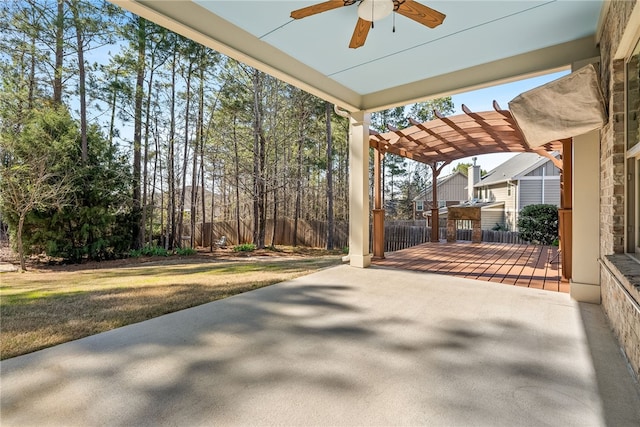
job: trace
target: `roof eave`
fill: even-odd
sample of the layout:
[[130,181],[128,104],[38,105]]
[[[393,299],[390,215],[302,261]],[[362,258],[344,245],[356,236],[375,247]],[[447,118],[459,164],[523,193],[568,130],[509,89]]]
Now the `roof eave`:
[[113,3],[149,20],[308,92],[352,112],[361,110],[371,112],[500,84],[568,68],[572,63],[599,55],[595,40],[595,33],[586,37],[503,59],[498,60],[368,94],[361,94],[352,90],[268,44],[193,2],[180,1],[133,0],[108,0]]

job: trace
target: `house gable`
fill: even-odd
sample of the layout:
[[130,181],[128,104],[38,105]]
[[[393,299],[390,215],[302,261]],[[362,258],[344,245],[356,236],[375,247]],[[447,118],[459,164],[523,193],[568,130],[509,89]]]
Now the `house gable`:
[[[467,176],[458,171],[454,173],[440,178],[437,183],[437,197],[439,202],[454,202],[458,203],[467,199]],[[432,202],[432,185],[428,185],[425,190],[425,191],[415,198],[414,201]]]

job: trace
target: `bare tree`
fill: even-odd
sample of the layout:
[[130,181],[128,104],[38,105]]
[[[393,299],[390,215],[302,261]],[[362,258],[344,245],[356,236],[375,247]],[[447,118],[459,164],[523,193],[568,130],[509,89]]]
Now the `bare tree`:
[[22,236],[24,223],[28,214],[34,210],[43,209],[60,208],[67,203],[67,199],[70,192],[70,187],[66,179],[49,172],[48,168],[51,163],[47,156],[34,156],[24,163],[2,168],[0,174],[3,184],[0,192],[4,212],[11,213],[18,217],[18,226],[16,232],[17,247],[20,260],[21,271],[26,271],[25,258]]

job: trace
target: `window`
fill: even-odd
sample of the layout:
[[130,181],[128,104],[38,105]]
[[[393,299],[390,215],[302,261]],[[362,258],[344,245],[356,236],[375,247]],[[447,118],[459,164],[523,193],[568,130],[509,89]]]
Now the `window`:
[[415,201],[416,211],[418,211],[419,212],[424,210],[424,201]]
[[640,168],[640,125],[639,120],[640,110],[640,42],[638,42],[626,61],[625,92],[625,125],[627,169],[627,204],[626,208],[627,226],[627,237],[626,252],[640,254]]

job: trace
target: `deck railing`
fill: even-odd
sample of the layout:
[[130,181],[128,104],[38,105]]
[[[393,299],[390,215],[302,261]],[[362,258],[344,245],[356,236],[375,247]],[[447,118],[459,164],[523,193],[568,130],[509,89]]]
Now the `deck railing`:
[[[385,252],[391,252],[428,242],[430,238],[431,228],[425,226],[425,221],[385,221]],[[216,241],[225,235],[228,245],[237,245],[237,225],[233,222],[221,221],[214,223],[212,231],[210,222],[205,224],[204,233],[201,232],[201,225],[197,224],[195,238],[197,246],[209,246],[211,237]],[[297,234],[295,241],[299,246],[326,247],[327,223],[323,221],[313,221],[299,220]],[[277,220],[275,238],[272,239],[274,229],[272,220],[267,220],[266,235],[266,243],[270,245],[273,240],[276,245],[292,245],[294,241],[294,221],[290,219]],[[517,232],[482,230],[482,242],[517,243],[524,243]],[[334,248],[342,248],[348,246],[348,224],[344,222],[335,222],[334,227]],[[252,227],[250,222],[244,220],[241,224],[241,231],[240,242],[252,242]],[[457,232],[457,240],[471,241],[471,229],[459,228]],[[446,227],[442,226],[438,228],[440,239],[446,239]],[[372,245],[373,232],[371,228],[370,239]],[[188,226],[184,232],[190,236]]]
[[[385,252],[390,252],[403,249],[427,242],[430,240],[431,227],[414,225],[396,224],[392,221],[385,223]],[[509,243],[514,243],[521,244],[526,243],[520,237],[518,232],[504,231],[482,230],[482,242]],[[471,241],[472,229],[457,229],[457,240],[466,241]],[[446,239],[446,227],[439,227],[439,238],[442,240]]]

